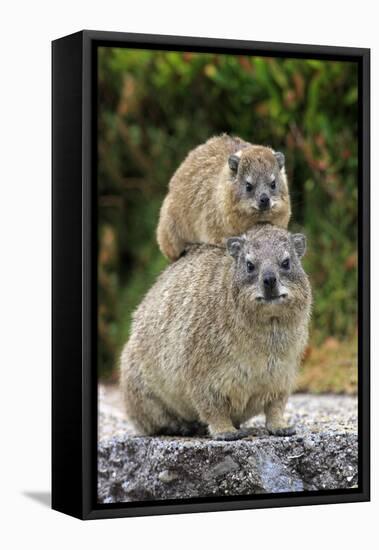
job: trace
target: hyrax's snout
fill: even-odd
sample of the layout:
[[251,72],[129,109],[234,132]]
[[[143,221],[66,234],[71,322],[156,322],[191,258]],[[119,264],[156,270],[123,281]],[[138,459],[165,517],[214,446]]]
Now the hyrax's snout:
[[265,288],[268,289],[274,289],[277,283],[277,279],[275,273],[271,271],[268,271],[267,273],[266,271],[263,277],[263,283]]
[[270,204],[270,200],[269,196],[265,193],[262,193],[260,196],[258,201],[259,207],[262,210],[266,210],[269,208]]
[[269,299],[277,295],[277,279],[276,275],[273,271],[269,270],[271,271],[265,271],[263,275],[263,282],[265,297],[267,299]]

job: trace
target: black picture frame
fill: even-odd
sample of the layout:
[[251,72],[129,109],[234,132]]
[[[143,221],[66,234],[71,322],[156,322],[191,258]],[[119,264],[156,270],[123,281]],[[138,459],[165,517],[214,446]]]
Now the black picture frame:
[[[150,35],[86,30],[55,40],[52,44],[52,169],[53,257],[52,276],[52,508],[81,519],[88,519],[242,509],[366,501],[370,499],[370,209],[370,49],[186,37]],[[241,54],[357,61],[359,68],[359,199],[358,231],[359,271],[359,391],[359,481],[357,489],[237,497],[175,501],[158,501],[154,503],[98,504],[96,500],[97,455],[97,373],[96,369],[97,291],[97,196],[96,189],[97,147],[96,58],[97,46],[105,46]]]

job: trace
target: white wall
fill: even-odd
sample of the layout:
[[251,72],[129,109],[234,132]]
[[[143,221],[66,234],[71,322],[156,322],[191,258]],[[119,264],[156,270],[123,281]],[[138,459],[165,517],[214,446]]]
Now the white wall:
[[[366,47],[372,47],[372,99],[379,97],[377,56],[379,31],[372,0],[336,2],[321,0],[316,2],[272,0],[268,2],[187,0],[183,2],[163,0],[125,1],[34,1],[3,2],[1,10],[0,119],[1,160],[0,165],[0,222],[1,226],[0,267],[1,354],[0,397],[2,428],[0,436],[2,475],[0,501],[6,515],[1,515],[1,538],[8,537],[6,548],[32,547],[64,549],[85,545],[90,548],[134,547],[171,548],[202,548],[208,545],[224,548],[251,547],[306,549],[338,546],[345,550],[358,548],[362,540],[377,535],[378,502],[357,504],[116,520],[83,523],[52,511],[26,496],[25,492],[45,492],[49,490],[50,476],[50,103],[50,40],[83,28],[165,34],[173,34]],[[377,101],[373,102],[373,152],[378,149],[378,120]],[[377,166],[373,155],[372,190],[374,208],[378,207]],[[378,462],[376,452],[373,471],[374,499],[376,494]],[[378,321],[378,289],[373,288],[375,308],[373,322]],[[376,214],[373,221],[373,242],[377,234],[379,218]],[[377,272],[378,255],[374,249],[373,272]],[[374,408],[377,415],[378,399],[374,399]]]

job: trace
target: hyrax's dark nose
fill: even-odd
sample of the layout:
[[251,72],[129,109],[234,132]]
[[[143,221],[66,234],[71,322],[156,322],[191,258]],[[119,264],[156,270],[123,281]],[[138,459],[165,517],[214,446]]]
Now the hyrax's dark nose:
[[275,287],[277,280],[275,274],[272,272],[269,272],[265,273],[263,280],[264,285],[267,290],[271,290]]
[[259,199],[259,207],[262,209],[267,209],[269,205],[269,200],[270,200],[267,194],[266,193],[262,193]]

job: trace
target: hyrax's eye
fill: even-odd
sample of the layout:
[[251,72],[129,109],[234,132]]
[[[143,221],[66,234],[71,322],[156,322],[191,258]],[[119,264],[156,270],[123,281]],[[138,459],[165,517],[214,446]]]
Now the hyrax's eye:
[[250,182],[246,182],[246,191],[250,192],[251,190],[252,192],[253,187],[251,183]]
[[275,179],[271,182],[270,186],[273,191],[276,187],[276,181]]
[[253,263],[249,261],[247,261],[246,264],[247,271],[251,273],[252,272],[255,270],[255,267]]
[[284,269],[288,270],[290,267],[290,262],[289,258],[287,258],[281,263],[281,267]]

